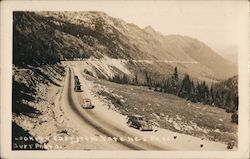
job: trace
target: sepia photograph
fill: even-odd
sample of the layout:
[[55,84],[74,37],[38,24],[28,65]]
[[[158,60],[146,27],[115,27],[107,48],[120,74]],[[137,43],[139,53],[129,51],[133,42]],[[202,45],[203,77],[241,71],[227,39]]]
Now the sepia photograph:
[[[12,33],[8,35],[9,51],[3,54],[1,49],[1,71],[8,67],[3,67],[5,58],[9,69],[0,73],[10,73],[5,77],[9,84],[9,104],[1,108],[1,122],[10,125],[6,128],[9,133],[10,153],[37,152],[67,152],[76,153],[121,152],[121,158],[123,153],[127,153],[134,157],[143,158],[131,154],[137,152],[177,152],[177,156],[185,158],[185,152],[182,157],[180,151],[200,153],[213,151],[212,156],[219,152],[222,158],[224,153],[230,158],[230,153],[235,154],[245,147],[243,156],[249,155],[249,145],[240,145],[240,140],[249,140],[248,135],[242,135],[240,128],[245,128],[242,133],[248,133],[249,129],[248,120],[249,111],[248,70],[247,66],[249,41],[241,41],[248,30],[240,30],[243,15],[248,7],[241,6],[248,5],[248,1],[210,1],[198,1],[87,1],[68,3],[61,5],[55,1],[50,3],[39,2],[35,3],[21,2],[20,6],[6,3],[2,3],[1,8],[7,7],[3,12],[9,14],[2,20],[8,17],[9,27],[4,27]],[[5,84],[1,79],[1,98],[3,100]],[[8,123],[3,118],[9,116]]]

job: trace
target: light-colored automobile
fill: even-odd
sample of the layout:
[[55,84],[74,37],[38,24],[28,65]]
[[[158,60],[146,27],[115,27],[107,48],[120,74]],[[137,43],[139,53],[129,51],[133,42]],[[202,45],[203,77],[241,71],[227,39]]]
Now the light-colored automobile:
[[83,99],[83,101],[82,108],[87,109],[93,109],[94,107],[92,104],[90,99],[87,98]]
[[138,115],[132,115],[128,116],[128,118],[127,124],[129,127],[133,127],[138,129],[142,131],[146,130],[149,131],[153,131],[153,127],[152,124],[149,123],[145,118],[145,117]]

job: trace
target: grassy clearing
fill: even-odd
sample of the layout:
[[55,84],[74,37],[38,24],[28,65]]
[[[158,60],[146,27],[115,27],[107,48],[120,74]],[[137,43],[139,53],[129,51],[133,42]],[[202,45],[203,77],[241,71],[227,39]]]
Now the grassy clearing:
[[169,94],[162,93],[154,91],[146,87],[142,87],[127,85],[118,84],[110,82],[103,80],[99,80],[94,82],[101,85],[104,89],[99,94],[112,102],[113,105],[118,109],[121,114],[127,115],[136,114],[143,115],[147,118],[153,122],[158,123],[159,126],[173,131],[208,139],[213,141],[226,142],[233,140],[237,140],[237,135],[238,129],[237,125],[231,122],[231,114],[225,112],[225,110],[219,108],[201,104],[197,103],[192,103],[176,96]]

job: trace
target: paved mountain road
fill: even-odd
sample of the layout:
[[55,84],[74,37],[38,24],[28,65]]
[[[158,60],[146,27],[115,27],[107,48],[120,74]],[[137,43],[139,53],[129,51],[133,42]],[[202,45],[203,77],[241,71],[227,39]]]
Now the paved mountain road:
[[[65,80],[65,86],[64,91],[68,93],[64,93],[66,96],[63,98],[68,101],[66,103],[65,101],[67,107],[75,114],[75,118],[78,118],[78,120],[74,122],[79,122],[79,118],[83,124],[80,126],[86,131],[93,131],[93,128],[96,135],[97,134],[108,137],[115,138],[116,141],[108,143],[113,144],[117,145],[117,144],[123,148],[121,149],[140,150],[167,150],[157,145],[142,140],[138,141],[134,141],[135,138],[138,137],[136,134],[131,134],[126,132],[122,127],[123,126],[117,127],[117,125],[113,125],[112,122],[107,122],[105,116],[105,115],[99,113],[95,111],[100,106],[96,104],[94,109],[85,109],[81,108],[81,102],[85,97],[89,97],[89,93],[88,86],[89,85],[83,84],[84,90],[83,92],[74,92],[73,88],[74,86],[73,80],[73,76],[76,75],[80,78],[80,82],[83,83],[87,83],[82,78],[80,74],[75,74],[72,68],[69,68],[68,72],[66,76],[67,80]],[[127,137],[129,137],[131,141],[127,141]],[[113,120],[116,121],[115,117]]]

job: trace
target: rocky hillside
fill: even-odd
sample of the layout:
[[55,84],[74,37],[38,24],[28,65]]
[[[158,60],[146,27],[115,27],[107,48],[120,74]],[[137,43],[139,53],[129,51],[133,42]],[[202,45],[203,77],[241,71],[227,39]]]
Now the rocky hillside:
[[125,59],[129,62],[127,67],[132,71],[137,70],[142,70],[142,68],[163,74],[169,74],[176,65],[182,74],[189,73],[194,78],[207,81],[212,80],[225,79],[234,75],[237,73],[236,67],[232,64],[224,59],[203,43],[195,39],[189,37],[177,35],[169,35],[165,36],[158,32],[149,26],[143,29],[133,24],[127,23],[123,20],[111,17],[102,12],[14,12],[14,64],[21,66],[29,64],[34,65],[41,65],[47,63],[55,63],[62,56],[67,59],[80,58],[87,58],[92,57],[98,59],[105,57],[112,59]]
[[[27,150],[34,149],[48,149],[43,147],[43,146],[46,141],[41,141],[34,139],[34,131],[41,131],[41,126],[46,126],[49,122],[53,123],[43,130],[53,131],[53,127],[56,126],[54,120],[53,109],[55,109],[55,105],[54,100],[57,95],[63,81],[64,72],[64,68],[59,64],[55,64],[53,65],[46,65],[39,67],[27,66],[27,68],[21,68],[13,67],[12,92],[12,149],[15,150],[23,149]],[[30,139],[28,141],[20,139],[20,137],[27,137]],[[25,143],[31,146],[24,147]]]
[[238,94],[238,75],[236,76],[234,76],[228,79],[216,84],[215,87],[217,87],[218,91],[220,89],[224,89],[229,91],[229,90],[233,91],[230,93],[237,94]]
[[238,75],[218,83],[217,83],[213,86],[214,92],[216,92],[215,96],[218,96],[220,100],[218,101],[218,105],[220,105],[224,108],[229,112],[233,112],[236,110],[238,110]]

